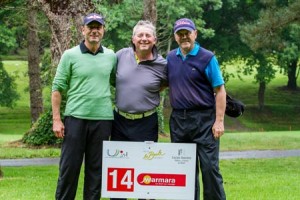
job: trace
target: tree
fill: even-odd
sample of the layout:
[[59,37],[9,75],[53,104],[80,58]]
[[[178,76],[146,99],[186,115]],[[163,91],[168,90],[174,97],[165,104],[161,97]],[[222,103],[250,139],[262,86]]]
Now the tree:
[[9,53],[10,50],[15,49],[16,49],[17,45],[16,44],[16,39],[14,38],[14,34],[13,30],[9,29],[5,26],[1,24],[0,25],[0,46],[1,46],[0,50],[0,54],[5,54]]
[[42,93],[41,76],[39,64],[40,62],[40,55],[39,50],[40,44],[38,35],[37,31],[38,31],[37,21],[36,17],[37,13],[37,8],[33,6],[33,4],[32,0],[28,0],[28,37],[27,35],[28,43],[28,70],[29,80],[30,96],[31,120],[33,124],[38,118],[43,111],[43,102]]
[[[38,6],[45,14],[48,20],[51,32],[51,42],[50,47],[51,51],[52,71],[54,72],[64,51],[72,45],[79,43],[82,38],[81,34],[81,30],[83,15],[89,12],[91,12],[94,7],[90,0],[81,0],[69,1],[65,0],[61,1],[57,0],[33,0],[32,2],[34,6]],[[52,115],[51,111],[47,111],[32,127],[23,137],[23,142],[35,145],[52,144],[60,143],[60,139],[56,139],[52,131],[52,122],[51,124]]]
[[[14,105],[16,100],[20,98],[16,91],[16,85],[14,81],[14,77],[10,77],[6,70],[5,70],[3,66],[2,60],[0,57],[0,106],[11,107],[15,106]],[[7,27],[7,25],[4,17],[7,13],[7,11],[3,9],[4,10],[1,9],[0,13],[0,18],[3,19],[0,23],[0,55],[4,55],[16,49],[17,47],[15,36],[15,29]],[[1,8],[2,8],[3,8],[6,3],[9,3],[9,1],[5,1],[0,3]]]
[[299,39],[300,33],[300,1],[293,1],[283,0],[279,1],[272,0],[268,1],[264,1],[268,8],[262,10],[258,19],[254,22],[246,24],[241,27],[241,36],[243,40],[253,51],[271,55],[274,51],[278,59],[278,63],[288,75],[288,79],[287,88],[294,90],[297,89],[296,81],[297,79],[297,68],[299,59],[300,45]]
[[[300,25],[298,24],[291,24],[282,31],[281,37],[284,44],[282,48],[277,50],[277,62],[278,64],[281,68],[284,73],[288,75],[287,89],[292,90],[296,90],[298,89],[297,84],[297,79],[299,75],[300,71],[298,67],[299,60],[300,50]],[[297,68],[298,68],[298,72],[297,73]]]
[[15,101],[19,99],[19,96],[16,91],[16,85],[14,81],[14,77],[10,77],[5,69],[4,70],[3,64],[1,58],[0,59],[0,106],[11,107],[13,107],[15,102]]
[[[259,14],[262,8],[266,6],[260,2],[262,1],[236,1],[228,0],[223,2],[222,8],[218,10],[213,10],[208,6],[204,15],[204,19],[207,26],[215,30],[213,38],[201,38],[200,43],[201,45],[210,49],[216,54],[220,63],[226,83],[228,82],[232,76],[239,76],[240,72],[249,75],[254,74],[255,82],[258,83],[259,88],[257,92],[258,104],[259,109],[263,109],[265,103],[264,96],[267,84],[274,78],[275,72],[272,66],[272,63],[267,54],[260,51],[256,52],[251,49],[240,36],[240,30],[241,24],[251,23],[259,18]],[[235,66],[236,73],[228,73],[224,64],[226,63]],[[242,61],[246,65],[239,65],[237,60]],[[226,88],[229,93],[231,88]]]
[[63,1],[57,0],[33,0],[36,4],[45,14],[48,20],[51,32],[51,42],[50,46],[51,52],[51,58],[53,66],[57,66],[59,62],[61,56],[66,49],[70,48],[70,46],[78,43],[82,39],[81,32],[82,18],[86,13],[90,12],[93,8],[91,0],[76,0],[72,1],[64,0]]
[[144,7],[143,18],[152,22],[154,25],[155,27],[157,20],[157,13],[156,4],[156,0],[144,0]]
[[[40,24],[44,23],[39,23],[40,19],[37,18],[38,10],[33,6],[33,2],[29,0],[27,1],[18,0],[16,1],[7,1],[5,2],[3,11],[0,12],[0,16],[3,17],[3,26],[7,28],[3,30],[11,29],[12,36],[8,37],[9,33],[5,38],[6,48],[2,48],[1,48],[0,52],[15,54],[18,54],[18,51],[27,48],[27,51],[24,51],[29,55],[27,56],[28,62],[28,73],[29,79],[30,103],[31,119],[32,123],[35,122],[43,110],[43,106],[42,87],[41,83],[39,62],[40,52],[41,48],[39,40],[39,34],[46,30],[41,28]],[[10,37],[14,39],[14,45],[9,47],[10,41]],[[47,41],[47,37],[42,37],[46,39]],[[25,39],[27,34],[27,40]],[[44,45],[47,42],[43,42]],[[4,31],[5,35],[7,33]],[[1,50],[5,49],[5,51]],[[42,35],[45,36],[46,34]]]
[[[203,16],[207,11],[211,12],[222,8],[222,0],[206,0],[200,1],[196,0],[180,1],[173,0],[165,1],[161,0],[153,1],[115,0],[113,1],[108,0],[94,1],[97,10],[106,16],[107,25],[106,28],[106,34],[103,41],[103,44],[112,48],[116,51],[130,44],[132,29],[138,20],[142,19],[151,13],[156,13],[147,11],[150,7],[153,12],[156,4],[157,19],[156,23],[158,36],[158,48],[161,54],[165,56],[171,47],[176,47],[177,45],[173,40],[173,24],[178,18],[185,17],[192,18],[201,31],[198,40],[210,38],[214,36],[214,30],[205,26]],[[76,1],[72,2],[66,1],[34,0],[45,13],[48,19],[52,34],[51,44],[52,60],[54,71],[63,51],[75,42],[79,36],[80,31],[78,31],[79,23],[74,23],[82,18],[77,16],[78,12],[81,16],[83,13],[88,12],[93,8],[89,9],[90,1]],[[230,2],[235,2],[235,0],[230,0]],[[49,118],[45,118],[45,122]],[[81,9],[83,7],[86,9]]]
[[11,0],[7,0],[5,1],[1,1],[0,4],[1,8],[0,13],[0,20],[1,18],[0,27],[0,54],[2,55],[6,55],[10,53],[14,52],[15,54],[18,49],[23,47],[23,44],[26,33],[24,13],[24,2],[20,0],[13,1]]

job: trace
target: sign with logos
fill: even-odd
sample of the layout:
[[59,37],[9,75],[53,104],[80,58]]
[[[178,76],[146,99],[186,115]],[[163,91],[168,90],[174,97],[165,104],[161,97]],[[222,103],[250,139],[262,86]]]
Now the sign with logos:
[[194,199],[195,178],[196,154],[196,144],[176,143],[133,142],[115,141],[104,141],[103,146],[102,190],[102,197],[111,198],[132,198],[155,199],[172,199],[189,200]]

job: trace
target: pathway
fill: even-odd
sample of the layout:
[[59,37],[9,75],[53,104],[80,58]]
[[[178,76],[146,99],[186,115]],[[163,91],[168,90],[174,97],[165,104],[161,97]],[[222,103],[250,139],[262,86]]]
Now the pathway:
[[[220,152],[220,159],[226,160],[231,159],[241,159],[262,158],[269,158],[290,157],[300,157],[300,149],[295,149],[297,150],[262,150],[240,151]],[[34,158],[30,159],[0,159],[0,166],[28,166],[37,165],[41,166],[50,165],[57,165],[59,162],[59,158]]]

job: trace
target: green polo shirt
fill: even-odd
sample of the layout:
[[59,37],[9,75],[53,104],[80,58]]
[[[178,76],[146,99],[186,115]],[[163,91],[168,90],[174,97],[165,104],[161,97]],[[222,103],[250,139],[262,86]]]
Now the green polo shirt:
[[90,53],[82,42],[81,44],[64,52],[58,66],[52,87],[52,91],[66,91],[67,99],[64,115],[67,116],[71,116],[82,119],[97,120],[112,120],[113,118],[112,106],[110,88],[110,75],[115,67],[117,60],[115,53],[113,51],[102,46],[96,54]]

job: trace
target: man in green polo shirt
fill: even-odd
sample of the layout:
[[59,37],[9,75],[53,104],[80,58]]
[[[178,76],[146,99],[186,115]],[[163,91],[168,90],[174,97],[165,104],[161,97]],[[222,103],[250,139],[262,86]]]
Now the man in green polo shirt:
[[[110,89],[110,76],[116,64],[116,55],[112,50],[108,49],[100,44],[104,34],[105,25],[104,18],[100,15],[95,13],[91,13],[84,18],[82,30],[84,41],[79,45],[64,52],[61,59],[53,82],[52,91],[53,131],[58,138],[63,138],[59,171],[59,175],[56,193],[56,199],[75,199],[79,176],[82,163],[84,158],[85,167],[84,174],[84,191],[83,198],[91,200],[99,200],[101,189],[102,155],[102,144],[103,140],[109,140],[112,124],[113,116]],[[62,122],[60,115],[60,109],[62,98],[62,92],[66,92],[66,106],[64,114],[64,122]]]

